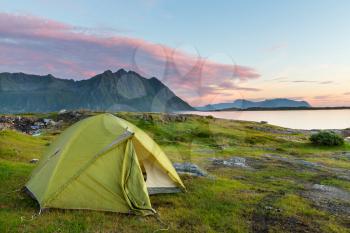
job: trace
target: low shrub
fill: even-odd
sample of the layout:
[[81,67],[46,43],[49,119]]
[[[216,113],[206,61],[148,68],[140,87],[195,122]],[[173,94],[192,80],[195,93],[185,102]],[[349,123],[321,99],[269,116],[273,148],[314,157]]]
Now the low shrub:
[[344,138],[339,135],[333,132],[325,131],[321,131],[321,132],[311,135],[310,140],[314,145],[332,146],[336,146],[344,144]]

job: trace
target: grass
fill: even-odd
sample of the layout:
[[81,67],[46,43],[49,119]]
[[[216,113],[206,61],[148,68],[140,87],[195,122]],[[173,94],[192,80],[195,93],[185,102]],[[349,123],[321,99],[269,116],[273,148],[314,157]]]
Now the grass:
[[[350,164],[349,160],[334,156],[343,151],[350,151],[349,145],[328,148],[310,145],[306,135],[300,133],[286,134],[282,128],[250,122],[222,120],[208,117],[190,116],[184,121],[164,121],[162,114],[152,114],[152,120],[144,120],[141,113],[118,113],[117,115],[132,122],[150,134],[161,146],[172,161],[188,161],[196,163],[208,171],[213,178],[200,178],[181,176],[187,188],[186,193],[151,196],[152,205],[159,213],[163,222],[169,227],[169,232],[332,232],[347,232],[350,225],[349,216],[336,214],[318,207],[310,200],[302,195],[306,185],[316,183],[335,186],[350,191],[350,183],[324,171],[305,168],[274,159],[266,159],[266,154],[273,154],[288,158],[299,159],[315,162],[331,167],[348,169]],[[34,137],[10,130],[0,131],[0,224],[0,232],[153,232],[166,226],[153,217],[143,217],[95,211],[69,210],[52,209],[31,220],[32,215],[37,213],[38,208],[35,202],[24,193],[16,192],[28,179],[35,166],[27,162],[33,158],[38,158],[54,138],[56,132],[47,131],[42,136]],[[234,156],[245,157],[253,169],[213,167],[209,159],[215,157],[224,158]],[[44,117],[51,117],[49,113]]]
[[34,158],[37,156],[39,156],[42,151],[48,144],[50,140],[50,137],[43,137],[37,138],[26,135],[15,131],[11,131],[7,130],[8,131],[0,131],[0,158],[12,161],[28,161],[28,159]]
[[281,208],[283,212],[281,213],[287,217],[302,217],[307,218],[311,217],[320,218],[326,215],[322,212],[313,208],[307,200],[295,194],[287,194],[280,199],[275,203],[276,207]]

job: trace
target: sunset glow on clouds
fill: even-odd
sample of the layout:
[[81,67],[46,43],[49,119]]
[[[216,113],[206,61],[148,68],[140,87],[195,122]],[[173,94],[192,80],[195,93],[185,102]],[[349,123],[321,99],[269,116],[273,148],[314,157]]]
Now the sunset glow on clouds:
[[261,89],[241,86],[242,82],[259,78],[260,74],[253,68],[234,64],[223,64],[183,52],[164,45],[150,43],[144,40],[116,35],[108,37],[86,32],[86,29],[81,28],[51,20],[28,15],[0,13],[0,70],[4,72],[22,72],[38,74],[45,74],[50,73],[57,77],[63,78],[84,79],[89,78],[108,69],[115,70],[122,68],[133,70],[148,78],[155,76],[171,88],[178,95],[193,104],[202,104],[214,99],[218,101],[233,96],[235,91],[257,92]]
[[95,0],[79,1],[5,0],[0,2],[0,72],[21,72],[37,74],[51,74],[60,78],[77,79],[87,79],[106,70],[116,71],[121,68],[135,71],[147,78],[156,77],[168,86],[179,96],[194,106],[224,102],[231,102],[239,98],[258,100],[274,98],[287,98],[305,100],[315,106],[350,106],[350,66],[349,62],[350,48],[350,20],[349,15],[350,1],[342,0],[337,5],[328,0],[308,1],[243,1],[228,1],[219,4],[208,1],[202,1],[199,8],[197,1],[153,1],[151,5],[146,1],[127,1],[109,0],[102,4]]

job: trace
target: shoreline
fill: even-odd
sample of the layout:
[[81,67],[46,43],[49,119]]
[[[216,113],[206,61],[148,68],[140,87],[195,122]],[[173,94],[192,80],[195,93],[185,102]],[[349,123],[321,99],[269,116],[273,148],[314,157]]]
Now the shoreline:
[[[281,120],[276,120],[276,116],[269,118],[270,115],[274,116],[274,112],[278,112],[272,110],[270,114],[269,111],[256,111],[256,117],[254,111],[189,111],[187,112],[176,112],[179,114],[189,115],[206,116],[211,116],[217,119],[222,119],[238,121],[251,122],[262,124],[267,124],[288,129],[303,131],[319,131],[323,130],[339,132],[350,129],[350,122],[346,121],[344,125],[344,113],[342,116],[340,123],[328,122],[328,119],[320,117],[319,122],[315,124],[310,118],[310,114],[300,112],[300,114],[296,113],[290,115],[291,119],[295,119],[296,123],[289,120],[285,121]],[[284,119],[286,115],[282,114],[281,118]],[[280,111],[283,112],[288,112],[286,111]],[[247,115],[243,114],[246,112]]]
[[350,110],[350,107],[312,107],[308,108],[302,107],[284,107],[282,108],[248,108],[244,109],[234,108],[230,108],[214,110],[205,110],[207,111],[200,110],[196,110],[194,111],[203,112],[226,112],[235,111],[239,112],[250,111],[307,111],[330,110]]

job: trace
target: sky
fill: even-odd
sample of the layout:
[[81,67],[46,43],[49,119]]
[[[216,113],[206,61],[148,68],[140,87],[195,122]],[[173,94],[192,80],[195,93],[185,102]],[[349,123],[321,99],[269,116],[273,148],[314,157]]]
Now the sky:
[[127,1],[107,0],[103,1],[87,0],[25,0],[0,0],[0,72],[21,72],[37,74],[51,74],[56,77],[80,80],[89,78],[106,70],[116,71],[121,68],[135,71],[148,78],[156,77],[166,84],[179,96],[194,106],[244,99],[258,100],[274,98],[288,98],[307,101],[316,106],[350,106],[350,16],[350,1],[344,0],[280,0],[235,0],[229,1],[133,0]]

